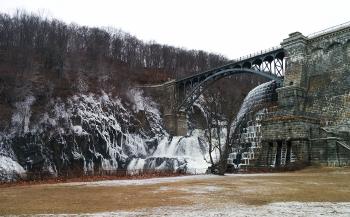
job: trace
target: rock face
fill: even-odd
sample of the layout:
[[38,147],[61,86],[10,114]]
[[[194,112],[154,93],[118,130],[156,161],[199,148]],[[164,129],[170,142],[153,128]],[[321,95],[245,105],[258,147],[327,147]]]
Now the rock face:
[[[206,165],[203,156],[206,152],[205,146],[198,140],[198,136],[183,138],[170,138],[164,129],[157,104],[147,97],[143,96],[142,92],[138,90],[131,90],[128,96],[129,100],[125,102],[116,97],[113,98],[106,93],[85,95],[81,94],[65,99],[56,98],[44,106],[43,113],[33,115],[32,106],[36,99],[32,97],[28,97],[22,102],[17,103],[13,113],[11,127],[0,135],[0,180],[10,180],[15,179],[27,172],[34,172],[38,171],[54,176],[69,172],[80,174],[84,173],[92,173],[100,170],[131,169],[144,169],[148,168],[178,170],[179,168],[188,169],[192,168],[191,162],[201,161],[201,166]],[[191,144],[185,143],[181,144],[180,140],[192,140]],[[144,162],[141,168],[140,162]]]

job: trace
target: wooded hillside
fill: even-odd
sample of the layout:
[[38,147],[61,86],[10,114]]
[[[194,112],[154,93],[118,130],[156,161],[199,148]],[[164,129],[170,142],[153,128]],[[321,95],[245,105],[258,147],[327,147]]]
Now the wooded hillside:
[[19,97],[25,95],[30,91],[48,96],[66,94],[78,91],[93,91],[100,88],[113,92],[118,91],[131,84],[157,83],[178,77],[186,76],[192,73],[205,70],[224,63],[228,60],[223,56],[195,50],[188,50],[171,46],[159,44],[155,42],[145,42],[131,35],[120,30],[112,29],[93,28],[72,24],[68,25],[58,20],[42,18],[36,15],[19,12],[13,16],[5,14],[0,14],[0,90],[1,98],[5,97],[7,101],[12,101],[12,97]]

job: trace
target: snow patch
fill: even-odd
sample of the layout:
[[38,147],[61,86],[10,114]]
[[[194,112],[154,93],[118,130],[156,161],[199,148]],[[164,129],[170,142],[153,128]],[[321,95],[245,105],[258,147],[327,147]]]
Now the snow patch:
[[13,115],[12,118],[13,133],[18,129],[20,129],[25,133],[29,131],[29,127],[31,114],[31,107],[35,100],[35,97],[31,96],[27,96],[24,101],[15,103],[16,111]]
[[22,166],[12,159],[8,157],[0,155],[0,181],[11,181],[19,177],[21,177],[25,175],[25,171]]
[[183,206],[171,207],[167,206],[148,209],[143,209],[132,211],[123,211],[105,212],[95,213],[73,214],[49,214],[33,215],[36,216],[71,216],[80,217],[84,216],[91,217],[103,217],[112,216],[125,217],[148,216],[158,217],[163,216],[175,217],[179,216],[188,217],[195,217],[199,216],[208,217],[223,216],[246,217],[281,217],[279,216],[288,217],[318,217],[322,216],[337,217],[348,217],[350,214],[350,203],[346,202],[330,203],[332,202],[311,202],[307,203],[299,202],[281,202],[279,203],[273,203],[261,206],[258,206],[227,203],[229,204],[220,204],[216,206],[205,204],[199,204],[188,206]]
[[86,131],[85,133],[82,127],[83,126],[78,125],[72,127],[75,134],[80,135],[86,134]]

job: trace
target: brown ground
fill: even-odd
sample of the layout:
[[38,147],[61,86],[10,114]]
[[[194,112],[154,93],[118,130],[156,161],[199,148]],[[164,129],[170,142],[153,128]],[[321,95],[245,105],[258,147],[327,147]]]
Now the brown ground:
[[65,213],[88,213],[124,210],[128,211],[165,206],[184,206],[194,204],[207,204],[211,206],[224,203],[241,203],[251,205],[261,205],[273,202],[287,202],[291,201],[310,202],[350,202],[350,168],[312,168],[296,172],[267,174],[234,175],[211,177],[202,176],[173,182],[143,185],[113,186],[61,185],[54,184],[46,185],[14,186],[0,189],[0,215],[13,214]]

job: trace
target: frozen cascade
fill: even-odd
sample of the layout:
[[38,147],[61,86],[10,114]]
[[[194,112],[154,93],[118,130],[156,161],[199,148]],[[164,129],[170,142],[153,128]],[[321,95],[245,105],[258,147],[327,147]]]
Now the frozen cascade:
[[189,173],[205,173],[209,165],[209,164],[205,159],[207,152],[207,146],[201,138],[203,138],[203,133],[199,130],[194,130],[191,136],[187,137],[183,137],[177,136],[171,138],[169,137],[164,137],[160,142],[155,151],[152,155],[142,159],[138,158],[133,159],[128,166],[128,170],[152,169],[177,171],[180,170],[185,171]]
[[246,121],[248,114],[252,112],[256,112],[265,108],[266,108],[267,104],[268,103],[272,101],[274,97],[274,92],[278,84],[274,81],[269,81],[258,86],[251,90],[245,98],[240,109],[234,122],[231,127],[231,132],[235,132],[237,126],[241,125],[242,123]]
[[277,99],[276,94],[277,83],[275,81],[271,81],[262,84],[250,91],[244,100],[236,118],[234,122],[231,126],[231,133],[237,134],[235,136],[236,140],[235,141],[236,145],[231,154],[229,154],[228,160],[229,164],[237,166],[241,166],[250,165],[255,159],[256,153],[260,152],[261,131],[260,133],[261,120],[271,103]]

